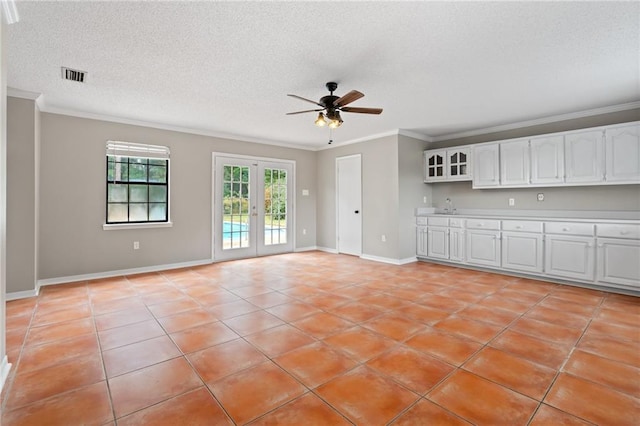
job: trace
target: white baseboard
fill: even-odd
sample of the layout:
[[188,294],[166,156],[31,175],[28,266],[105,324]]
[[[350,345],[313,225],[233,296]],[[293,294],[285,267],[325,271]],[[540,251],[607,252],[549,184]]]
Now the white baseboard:
[[108,271],[97,273],[86,274],[38,280],[38,287],[43,286],[99,279],[126,275],[130,275],[174,269],[205,265],[213,263],[213,259],[204,259],[204,260],[184,262],[179,263],[159,265],[119,270]]
[[320,249],[316,246],[309,246],[307,247],[303,247],[297,248],[293,251],[296,252],[316,251]]
[[320,251],[321,251],[334,254],[338,254],[338,253],[337,249],[334,248],[320,247],[315,248]]
[[359,257],[365,260],[369,260],[384,263],[396,265],[402,265],[414,262],[417,262],[417,258],[415,257],[403,259],[396,259],[376,256],[363,254]]
[[38,296],[40,287],[41,286],[37,285],[36,289],[32,290],[22,291],[7,293],[6,296],[6,301],[10,301],[14,300],[27,298],[34,297]]
[[8,358],[5,354],[0,365],[0,392],[1,392],[3,388],[10,371],[12,364],[8,362]]

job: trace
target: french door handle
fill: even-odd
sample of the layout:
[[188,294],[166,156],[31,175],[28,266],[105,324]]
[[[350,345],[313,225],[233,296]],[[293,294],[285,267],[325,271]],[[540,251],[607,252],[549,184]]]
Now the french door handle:
[[354,212],[355,214],[359,214],[359,210],[355,210]]

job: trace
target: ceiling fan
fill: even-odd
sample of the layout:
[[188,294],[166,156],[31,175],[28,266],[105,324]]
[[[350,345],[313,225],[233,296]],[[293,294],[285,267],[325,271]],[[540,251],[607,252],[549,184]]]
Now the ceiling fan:
[[325,87],[330,91],[330,95],[323,96],[318,102],[295,95],[291,94],[286,95],[311,103],[321,107],[314,109],[287,113],[286,115],[292,115],[311,112],[319,112],[318,117],[315,121],[316,125],[321,127],[327,125],[333,129],[339,127],[343,122],[339,112],[371,114],[381,114],[384,109],[380,108],[349,107],[347,105],[363,97],[365,95],[357,90],[353,90],[341,97],[336,96],[332,93],[337,89],[338,84],[334,82],[328,82]]

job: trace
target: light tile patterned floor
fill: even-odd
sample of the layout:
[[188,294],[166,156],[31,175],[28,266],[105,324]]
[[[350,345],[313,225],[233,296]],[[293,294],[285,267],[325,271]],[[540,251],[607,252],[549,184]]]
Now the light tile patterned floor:
[[41,296],[7,303],[7,342],[9,359],[14,365],[2,396],[2,425],[32,425],[200,425],[244,424],[265,425],[401,425],[434,424],[547,425],[567,424],[640,425],[640,298],[424,263],[392,266],[341,255],[309,252],[222,263],[208,266],[42,288]]

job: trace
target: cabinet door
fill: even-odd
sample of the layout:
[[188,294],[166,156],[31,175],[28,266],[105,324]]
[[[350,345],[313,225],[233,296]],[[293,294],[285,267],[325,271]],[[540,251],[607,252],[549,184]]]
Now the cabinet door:
[[465,254],[465,232],[463,229],[455,228],[449,228],[449,260],[459,262],[464,262]]
[[546,235],[545,240],[545,272],[549,275],[586,281],[594,281],[594,259],[595,255],[594,238],[590,237],[555,235]]
[[530,172],[529,143],[527,139],[520,141],[513,141],[500,144],[500,175],[501,185],[528,185],[530,182]]
[[542,265],[543,241],[541,234],[514,232],[516,233],[502,232],[502,268],[527,272],[540,273],[543,269]]
[[451,150],[447,150],[447,180],[456,181],[471,180],[472,176],[471,171],[471,152],[469,148],[458,148]]
[[441,181],[446,179],[446,151],[442,150],[438,151],[425,151],[425,181],[428,182],[437,181]]
[[496,231],[485,231],[467,230],[466,251],[466,262],[472,264],[499,267],[500,265],[500,241],[499,237],[500,233]]
[[640,183],[640,125],[633,125],[616,128],[610,128],[605,131],[606,169],[606,180],[616,182],[627,182]]
[[474,165],[473,180],[473,188],[490,187],[495,187],[500,184],[499,155],[499,144],[495,144],[483,145],[474,147],[473,152]]
[[427,227],[416,227],[416,252],[417,256],[427,256]]
[[428,249],[427,253],[428,257],[443,259],[449,259],[449,247],[448,228],[440,227],[428,227],[427,247]]
[[604,181],[604,154],[603,131],[591,131],[586,132],[567,134],[565,137],[565,157],[566,163],[565,167],[566,177],[565,181],[568,183],[595,183]]
[[598,268],[597,279],[599,283],[610,284],[617,286],[629,287],[635,290],[640,290],[640,241],[636,240],[608,239],[598,238]]
[[531,184],[547,184],[560,183],[564,182],[564,136],[554,136],[552,137],[538,138],[530,140],[531,164]]

